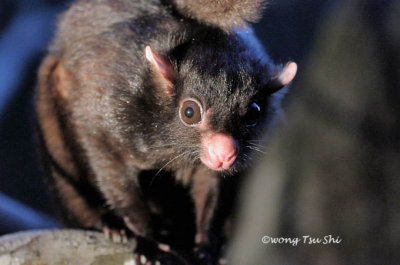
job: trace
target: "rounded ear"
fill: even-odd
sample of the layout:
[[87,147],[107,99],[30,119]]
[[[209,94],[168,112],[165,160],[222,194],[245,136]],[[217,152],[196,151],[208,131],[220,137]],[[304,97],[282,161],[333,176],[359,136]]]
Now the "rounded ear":
[[67,99],[68,95],[68,88],[70,81],[69,74],[60,61],[58,57],[52,56],[48,56],[44,61],[41,66],[39,72],[39,89],[41,93],[47,93],[52,96],[57,98],[59,100],[63,100]]
[[51,77],[50,79],[52,73],[56,67],[58,63],[58,58],[54,56],[47,56],[43,62],[42,63],[39,70],[39,90],[41,91],[45,90],[45,87],[48,87],[50,82]]
[[175,75],[175,73],[171,64],[166,60],[157,54],[152,50],[150,46],[146,46],[145,51],[146,58],[150,64],[152,69],[155,74],[155,78],[157,82],[164,90],[168,95],[172,95],[173,93],[173,83]]
[[296,63],[294,62],[288,62],[278,74],[272,77],[272,78],[268,83],[268,90],[271,94],[276,92],[289,84],[295,78],[297,71],[298,67]]

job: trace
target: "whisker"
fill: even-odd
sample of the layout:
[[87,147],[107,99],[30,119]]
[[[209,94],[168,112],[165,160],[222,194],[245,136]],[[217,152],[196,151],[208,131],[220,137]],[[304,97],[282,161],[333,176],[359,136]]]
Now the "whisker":
[[262,149],[264,148],[264,145],[259,144],[255,143],[247,143],[251,146],[254,146],[259,148]]
[[252,146],[259,147],[260,149],[264,148],[264,146],[259,144],[253,143],[247,143]]
[[190,153],[190,151],[186,151],[176,156],[167,162],[164,166],[159,169],[153,177],[150,183],[151,186],[152,184],[153,183],[155,179],[161,171],[171,163],[180,157],[181,157],[186,154],[189,153]]
[[160,145],[156,146],[158,145],[149,146],[148,149],[165,148],[163,147],[173,147],[177,145],[173,144],[166,144],[164,145]]
[[258,152],[262,154],[266,154],[267,153],[263,151],[258,148],[259,147],[247,145],[246,147],[250,149]]
[[247,142],[260,142],[263,143],[268,141],[266,140],[247,140]]
[[244,153],[243,152],[244,160],[245,161],[251,161],[252,160],[250,156]]

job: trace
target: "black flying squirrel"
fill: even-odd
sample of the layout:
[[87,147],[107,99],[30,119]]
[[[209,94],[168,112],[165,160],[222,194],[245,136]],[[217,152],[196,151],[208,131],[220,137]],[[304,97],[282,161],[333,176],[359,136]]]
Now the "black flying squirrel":
[[37,96],[37,111],[45,166],[65,225],[103,230],[109,226],[104,216],[112,216],[121,222],[121,227],[139,237],[152,238],[149,208],[142,194],[138,175],[147,170],[162,170],[171,173],[177,181],[187,187],[193,199],[196,230],[194,241],[197,249],[210,243],[210,224],[213,219],[218,199],[221,179],[238,177],[254,156],[255,142],[263,136],[275,117],[281,96],[279,90],[289,84],[296,74],[297,65],[291,61],[283,67],[274,65],[258,43],[247,22],[256,22],[265,3],[261,0],[197,0],[81,0],[74,3],[60,18],[55,38],[40,69]]

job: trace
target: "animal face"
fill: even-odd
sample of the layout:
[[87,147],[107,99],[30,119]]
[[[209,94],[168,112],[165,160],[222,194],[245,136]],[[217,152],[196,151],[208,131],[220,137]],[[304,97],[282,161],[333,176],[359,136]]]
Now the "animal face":
[[203,41],[198,41],[189,46],[179,62],[171,63],[154,52],[150,47],[146,47],[146,55],[153,68],[159,85],[163,86],[166,94],[176,98],[176,105],[171,124],[167,125],[170,137],[169,142],[175,143],[176,155],[173,159],[193,163],[202,163],[210,169],[227,173],[233,173],[245,167],[252,158],[254,152],[262,152],[259,138],[274,113],[276,104],[270,101],[276,99],[270,95],[277,91],[276,85],[280,88],[285,87],[284,83],[273,84],[279,76],[289,75],[288,71],[295,71],[287,79],[293,79],[296,70],[284,68],[281,72],[277,72],[273,65],[261,54],[256,53],[243,43],[242,39],[235,37],[220,36],[217,42],[210,43],[207,38]]

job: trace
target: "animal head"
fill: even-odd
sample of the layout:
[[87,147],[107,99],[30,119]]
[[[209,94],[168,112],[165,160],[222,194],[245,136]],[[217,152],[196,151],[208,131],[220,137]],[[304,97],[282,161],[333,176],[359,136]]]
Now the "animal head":
[[169,125],[164,127],[165,134],[169,136],[165,140],[173,145],[176,151],[172,159],[193,163],[201,163],[213,170],[233,173],[245,167],[253,156],[254,152],[260,151],[260,140],[271,123],[277,109],[276,94],[294,79],[297,69],[297,65],[291,61],[283,67],[275,66],[253,40],[251,32],[247,33],[239,32],[235,34],[228,34],[220,32],[211,37],[207,35],[193,41],[182,50],[179,50],[179,56],[174,56],[174,52],[166,56],[160,55],[149,46],[145,47],[145,55],[151,69],[157,87],[163,98],[168,98],[175,103],[173,110],[167,115],[171,115]]

